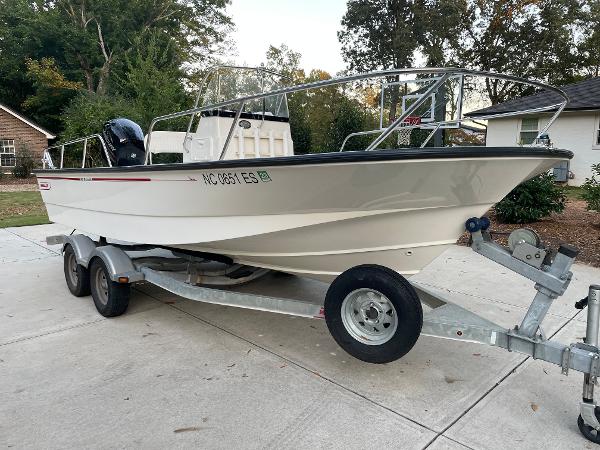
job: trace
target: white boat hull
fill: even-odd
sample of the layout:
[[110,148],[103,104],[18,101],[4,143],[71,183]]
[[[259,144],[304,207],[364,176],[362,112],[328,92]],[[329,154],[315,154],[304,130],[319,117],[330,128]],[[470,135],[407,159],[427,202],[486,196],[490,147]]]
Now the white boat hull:
[[110,239],[216,253],[229,256],[238,262],[316,278],[328,281],[352,266],[371,263],[389,267],[406,276],[414,275],[462,235],[466,218],[481,215],[523,180],[547,170],[567,158],[564,154],[460,157],[446,148],[449,157],[329,162],[322,158],[311,164],[274,164],[266,159],[239,161],[226,167],[222,164],[173,167],[131,168],[84,170],[41,171],[37,174],[41,192],[51,221]]

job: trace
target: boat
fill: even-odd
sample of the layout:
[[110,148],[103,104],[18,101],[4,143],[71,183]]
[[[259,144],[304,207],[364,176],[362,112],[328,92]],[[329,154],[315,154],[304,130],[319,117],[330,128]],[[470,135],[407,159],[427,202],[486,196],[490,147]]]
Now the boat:
[[[548,111],[551,117],[539,134],[544,136],[569,99],[561,90],[545,84],[501,74],[453,68],[387,70],[336,78],[300,85],[282,87],[199,105],[200,93],[193,108],[154,119],[145,137],[137,125],[122,119],[110,122],[103,132],[46,149],[43,168],[34,172],[51,221],[112,241],[125,241],[226,257],[235,263],[330,281],[349,268],[362,264],[379,264],[407,277],[417,273],[456,241],[464,231],[465,219],[482,215],[520,183],[572,158],[572,152],[539,145],[504,147],[466,146],[425,146],[444,130],[457,129],[471,121],[466,110],[470,103],[465,80],[496,79],[552,91],[557,101],[538,109],[476,117],[478,123],[487,118]],[[295,155],[287,108],[287,95],[369,81],[381,84],[380,128],[351,134],[377,137],[363,150]],[[386,124],[384,95],[399,87],[411,91],[403,96],[399,116]],[[157,123],[190,116],[187,131],[153,131]],[[437,113],[450,86],[454,86],[454,115]],[[103,158],[103,167],[89,167],[91,142],[95,140]],[[68,147],[80,144],[78,167],[66,167]],[[182,161],[173,163],[156,163],[159,154],[176,154]],[[426,136],[417,148],[407,146],[416,129]],[[262,78],[273,73],[261,67],[254,69]],[[402,144],[396,148],[378,149],[390,141]]]
[[[109,120],[103,132],[50,147],[44,154],[44,169],[35,171],[50,220],[75,228],[73,233],[46,237],[46,243],[62,245],[65,280],[70,293],[78,297],[91,296],[98,312],[105,317],[121,316],[128,308],[132,285],[144,282],[192,301],[324,320],[333,338],[346,353],[367,363],[388,364],[409,353],[421,335],[497,347],[558,365],[566,376],[570,370],[584,373],[583,392],[577,424],[585,439],[600,444],[600,410],[594,399],[594,386],[600,373],[598,338],[600,319],[600,285],[590,285],[587,296],[575,304],[578,309],[588,308],[584,342],[566,344],[547,339],[541,327],[553,301],[563,295],[574,277],[570,270],[579,250],[565,243],[555,251],[544,246],[533,229],[512,230],[506,247],[494,242],[489,219],[480,216],[519,183],[571,158],[572,152],[550,148],[547,131],[569,100],[560,89],[506,75],[455,69],[402,69],[336,78],[298,86],[266,90],[261,79],[260,93],[198,105],[200,93],[193,108],[153,119],[145,138],[140,127],[127,119]],[[409,279],[467,231],[473,252],[535,283],[535,295],[520,324],[508,329],[453,303],[446,292]],[[356,82],[363,83],[373,78],[380,78],[380,128],[349,133],[338,152],[296,155],[287,113],[286,94]],[[496,148],[462,145],[440,147],[441,130],[464,129],[478,134],[484,118],[543,112],[550,116],[533,145]],[[477,92],[477,76],[552,91],[551,104],[531,110],[498,114],[474,119],[462,110],[480,105],[469,93]],[[321,303],[234,288],[265,275],[272,269],[331,282]],[[158,122],[190,116],[186,131],[153,131]],[[396,98],[400,115],[384,125],[384,91]],[[351,139],[378,135],[364,150],[342,151]],[[181,158],[181,162],[164,164],[163,156]],[[245,105],[254,103],[260,108],[247,112]],[[270,72],[258,67],[260,79]],[[450,114],[443,108],[450,102]]]

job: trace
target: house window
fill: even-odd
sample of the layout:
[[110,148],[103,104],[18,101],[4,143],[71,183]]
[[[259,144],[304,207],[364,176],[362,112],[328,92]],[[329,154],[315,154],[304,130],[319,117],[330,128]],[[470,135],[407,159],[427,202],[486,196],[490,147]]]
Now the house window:
[[16,162],[15,151],[15,145],[14,140],[10,139],[0,139],[0,166],[6,166],[11,167],[15,166]]
[[523,118],[521,122],[520,139],[519,141],[521,145],[532,144],[537,136],[539,132],[539,123],[538,118]]
[[599,146],[600,146],[600,119],[597,123],[596,136],[596,145]]

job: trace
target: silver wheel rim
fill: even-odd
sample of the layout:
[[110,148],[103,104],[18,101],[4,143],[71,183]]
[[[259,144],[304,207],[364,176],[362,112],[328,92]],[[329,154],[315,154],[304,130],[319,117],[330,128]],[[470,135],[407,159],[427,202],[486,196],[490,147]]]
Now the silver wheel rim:
[[98,299],[102,305],[106,305],[108,301],[108,281],[105,272],[102,267],[98,267],[95,272],[95,285]]
[[67,255],[67,271],[69,282],[72,286],[76,286],[78,282],[77,265],[76,259],[74,253],[70,252]]
[[356,340],[367,345],[380,345],[390,340],[394,335],[397,329],[398,323],[397,313],[391,301],[383,294],[376,290],[366,288],[362,288],[354,291],[347,295],[342,304],[341,309],[341,316],[343,324],[350,335]]

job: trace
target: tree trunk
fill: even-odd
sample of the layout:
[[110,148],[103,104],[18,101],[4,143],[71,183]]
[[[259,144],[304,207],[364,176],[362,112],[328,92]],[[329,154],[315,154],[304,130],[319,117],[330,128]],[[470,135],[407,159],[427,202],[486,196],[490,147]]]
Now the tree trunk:
[[77,53],[77,58],[79,62],[81,69],[83,70],[86,81],[86,89],[90,92],[95,92],[94,85],[93,73],[88,63],[83,57],[80,53]]

